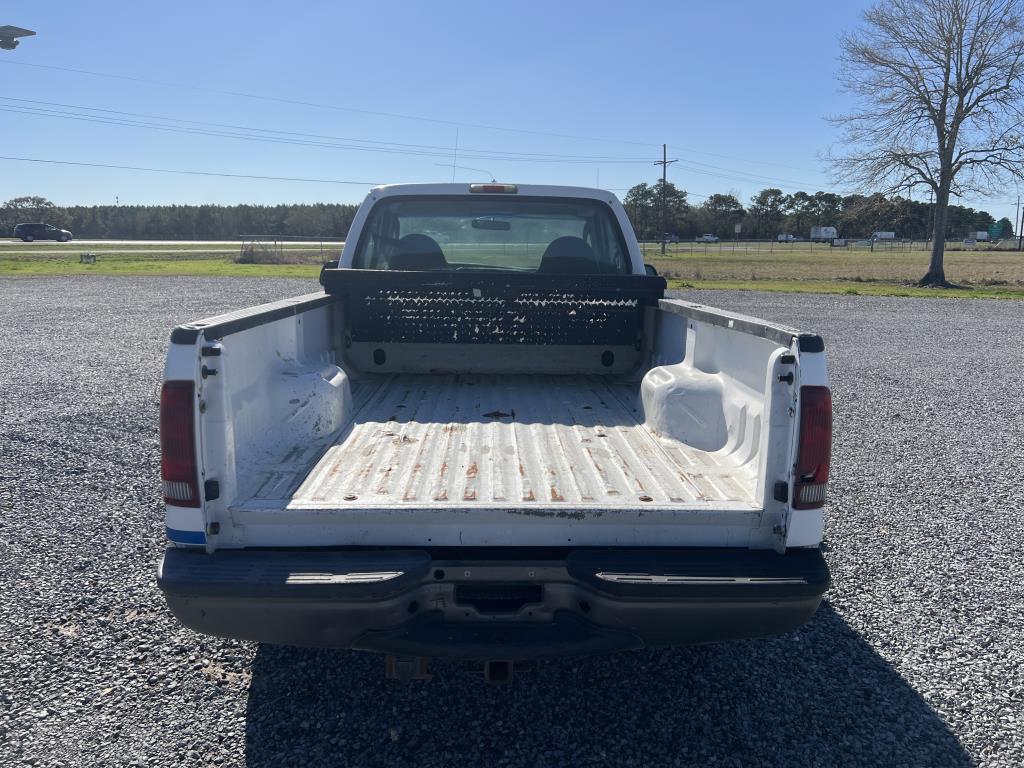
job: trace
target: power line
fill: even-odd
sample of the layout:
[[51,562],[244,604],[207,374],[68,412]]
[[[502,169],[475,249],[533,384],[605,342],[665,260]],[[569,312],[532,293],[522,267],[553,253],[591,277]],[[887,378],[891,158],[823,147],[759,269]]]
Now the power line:
[[[347,150],[369,151],[427,157],[449,157],[452,148],[433,145],[414,144],[322,135],[191,120],[7,97],[2,97],[10,101],[58,106],[124,116],[168,121],[248,132],[243,134],[146,123],[102,116],[64,113],[36,108],[17,109],[0,107],[0,111],[174,132],[253,141],[260,141]],[[235,91],[59,66],[4,59],[0,63],[93,76],[244,98],[395,118],[524,134],[648,147],[656,144],[620,139],[609,139],[456,121],[390,112],[369,110]],[[613,157],[464,149],[461,153],[464,158],[502,162],[521,162],[567,164],[591,164],[595,163],[642,164],[651,160],[642,158]],[[823,185],[736,170],[694,160],[680,162],[679,170],[744,184],[774,183],[790,187],[816,188]],[[808,171],[812,170],[783,164],[691,149],[682,152]],[[318,142],[305,139],[325,139],[331,142],[352,142],[363,146]],[[985,203],[1013,205],[1013,201],[989,201]],[[259,133],[279,136],[254,135]]]
[[[693,197],[708,198],[712,196],[710,194],[706,194],[694,192],[688,189],[679,191],[688,197]],[[631,191],[632,187],[627,188],[605,187],[604,189],[608,191],[619,192],[626,192]]]
[[[378,111],[298,100],[259,94],[206,87],[75,68],[3,59],[0,63],[86,75],[203,92],[317,108],[448,125],[550,137],[648,147],[658,146],[653,142],[582,136],[502,126],[464,122],[384,111]],[[681,149],[682,153],[695,154],[757,164],[780,167],[807,172],[816,172],[811,169],[771,161],[741,157],[693,149]],[[353,141],[361,141],[357,139],[346,139]]]
[[[451,148],[441,148],[437,150],[419,149],[402,149],[395,146],[372,146],[365,144],[357,145],[237,132],[152,123],[100,115],[83,114],[37,107],[14,105],[0,105],[0,111],[9,113],[48,117],[85,122],[162,131],[171,133],[209,136],[259,142],[311,147],[437,158],[451,156]],[[481,154],[477,151],[467,150],[462,154],[466,159],[493,160],[504,162],[569,164],[588,164],[600,163],[621,164],[647,164],[649,159],[600,159],[583,156],[528,156],[524,153],[516,153],[513,157],[502,154]],[[257,131],[262,129],[244,128],[240,130]]]
[[75,68],[2,59],[0,63],[33,68],[52,70],[140,83],[150,85],[156,85],[249,99],[369,115],[426,122],[436,124],[568,139],[651,147],[654,143],[584,136],[532,130],[503,126],[473,123],[391,112],[361,109],[273,96],[199,86]]
[[[656,143],[622,139],[613,139],[540,131],[504,126],[464,122],[384,111],[369,110],[245,92],[210,88],[206,87],[68,67],[5,59],[0,62],[39,69],[45,69],[168,87],[260,100],[363,114],[420,121],[444,125],[461,126],[523,134],[647,147],[657,146]],[[772,161],[742,157],[693,149],[683,148],[681,152],[738,161],[748,163],[786,168],[806,172],[814,172],[816,170]],[[358,139],[346,139],[353,141],[363,141]]]
[[707,166],[716,170],[693,167],[692,165],[680,163],[674,170],[686,171],[690,173],[695,173],[712,177],[740,183],[754,184],[775,183],[788,188],[812,189],[823,185],[818,184],[747,173],[733,169],[721,168],[714,166]]
[[[492,125],[472,123],[383,111],[368,110],[245,92],[199,86],[75,68],[8,60],[0,62],[41,69],[46,69],[121,80],[252,99],[394,118],[420,121],[446,125],[461,126],[523,134],[647,147],[656,146],[653,142],[643,142],[621,139],[611,139]],[[683,149],[684,153],[696,154],[757,164],[777,166],[814,173],[814,170],[770,161],[745,158],[693,149]],[[624,162],[650,162],[646,160],[628,158],[585,158],[581,156],[579,161]],[[528,154],[533,158],[542,157],[543,153],[526,153],[500,152],[504,155]],[[367,140],[346,138],[341,140],[362,142]],[[391,142],[376,142],[396,146],[404,146]],[[182,122],[199,123],[197,121],[178,120]],[[694,160],[695,164],[706,165]],[[498,159],[481,157],[477,159]],[[289,133],[281,131],[273,131],[277,133]],[[540,162],[536,158],[530,162]],[[451,148],[444,148],[449,153]],[[239,126],[222,126],[243,128]]]
[[[110,114],[186,123],[201,126],[212,126],[218,130],[159,124],[100,115],[75,113],[40,107],[0,104],[0,111],[18,114],[23,114],[186,134],[341,150],[366,151],[379,153],[436,158],[448,158],[453,148],[440,146],[378,142],[381,146],[370,146],[369,140],[285,131],[136,113],[10,97],[5,96],[0,99],[29,104],[47,104]],[[642,158],[516,153],[508,153],[502,150],[482,150],[464,149],[461,155],[466,159],[508,162],[571,164],[609,163],[614,164],[645,164],[651,161]],[[743,183],[776,183],[807,188],[812,188],[821,185],[740,171],[697,161],[688,161],[681,168],[693,173]],[[324,138],[339,142],[350,141],[361,142],[360,146],[288,137]],[[239,134],[235,129],[250,132]],[[260,134],[279,134],[274,137]],[[226,132],[220,128],[233,129]]]
[[[182,118],[116,110],[94,107],[5,96],[0,96],[2,100],[22,103],[43,105],[47,107],[57,107],[103,113],[120,116],[241,130],[251,132],[277,134],[303,138],[326,139],[334,141],[348,141],[372,145],[407,148],[439,150],[450,154],[454,148],[448,146],[394,142],[300,132],[235,124],[193,120]],[[473,152],[486,154],[518,156],[534,158],[570,159],[591,162],[614,162],[618,161],[644,163],[649,162],[649,158],[610,156],[576,155],[557,153],[543,153],[463,148],[464,152]],[[57,113],[71,115],[57,110],[48,110],[37,107],[24,108],[38,110],[40,114]],[[126,124],[132,124],[136,121],[126,121]]]
[[203,171],[157,168],[86,162],[7,156],[0,156],[0,160],[37,163],[125,170],[145,172],[250,179],[349,185],[370,186],[378,186],[381,182],[354,181],[327,179],[304,178]]
[[[695,154],[724,159],[735,160],[741,162],[772,166],[811,173],[821,172],[816,169],[812,169],[789,165],[772,161],[758,160],[698,150],[684,148],[677,151],[683,154]],[[698,161],[687,161],[696,163]]]

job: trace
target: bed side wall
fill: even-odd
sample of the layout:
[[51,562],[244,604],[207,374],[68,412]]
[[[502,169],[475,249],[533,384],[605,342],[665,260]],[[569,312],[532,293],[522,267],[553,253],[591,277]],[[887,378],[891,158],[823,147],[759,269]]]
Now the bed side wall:
[[646,424],[657,433],[710,453],[731,467],[737,467],[754,486],[755,499],[764,499],[769,468],[768,454],[780,449],[784,454],[790,437],[785,429],[780,430],[776,410],[789,411],[785,399],[792,396],[777,385],[783,357],[791,350],[776,336],[751,333],[750,328],[738,323],[710,322],[710,317],[669,311],[663,301],[656,317],[655,345],[651,355],[653,365],[646,373],[641,384],[640,399]]
[[[206,478],[214,478],[220,483],[220,498],[207,504],[224,512],[234,500],[248,498],[267,482],[287,482],[287,473],[278,470],[288,465],[294,451],[318,452],[330,442],[353,414],[350,376],[335,363],[335,342],[338,318],[337,303],[330,303],[218,337],[216,328],[206,329],[197,343],[220,350],[216,355],[203,359],[216,373],[202,380],[202,414],[200,418],[203,463]],[[222,536],[230,537],[229,520],[208,508],[208,520],[221,519]]]

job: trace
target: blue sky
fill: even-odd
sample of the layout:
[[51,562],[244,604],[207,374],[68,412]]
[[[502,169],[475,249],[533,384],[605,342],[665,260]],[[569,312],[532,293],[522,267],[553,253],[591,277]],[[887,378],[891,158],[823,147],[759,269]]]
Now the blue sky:
[[[470,182],[490,173],[505,181],[596,185],[623,192],[635,182],[656,180],[662,141],[679,161],[668,173],[698,204],[709,192],[736,192],[743,202],[766,185],[792,190],[834,189],[818,156],[836,137],[824,117],[845,107],[835,82],[839,32],[855,24],[865,3],[784,2],[648,3],[572,2],[394,2],[390,3],[104,2],[76,3],[17,0],[0,5],[0,22],[37,30],[14,52],[0,52],[0,155],[106,164],[359,182],[342,184],[192,176],[0,161],[0,199],[35,193],[61,203],[145,203],[359,201],[371,182],[450,181],[456,140],[460,158],[455,179]],[[25,113],[28,108],[175,127],[172,131]],[[217,93],[225,91],[320,104],[328,108]],[[256,135],[246,128],[277,131],[275,142],[236,138]],[[554,162],[512,162],[519,155],[551,155]],[[1013,216],[1013,205],[989,203],[992,213]],[[106,77],[70,72],[67,68],[122,76]],[[1011,188],[999,200],[1015,198]]]

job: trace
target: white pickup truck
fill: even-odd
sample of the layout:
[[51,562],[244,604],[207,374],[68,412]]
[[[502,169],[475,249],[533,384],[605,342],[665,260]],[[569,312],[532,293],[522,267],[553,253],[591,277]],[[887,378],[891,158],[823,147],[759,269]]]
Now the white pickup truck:
[[497,184],[388,185],[371,191],[356,216],[339,260],[320,273],[324,291],[182,325],[172,331],[161,398],[160,425],[168,545],[157,578],[176,617],[201,633],[273,643],[366,649],[400,658],[454,656],[480,660],[513,660],[759,636],[792,630],[813,615],[830,580],[820,547],[831,447],[831,398],[820,336],[664,296],[665,281],[647,268],[623,208],[612,194],[597,189]]

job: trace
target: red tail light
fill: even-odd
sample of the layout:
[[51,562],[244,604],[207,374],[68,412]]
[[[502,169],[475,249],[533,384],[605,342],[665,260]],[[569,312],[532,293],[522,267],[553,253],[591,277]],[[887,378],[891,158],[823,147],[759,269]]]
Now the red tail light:
[[822,507],[825,501],[830,466],[832,433],[832,411],[831,394],[829,388],[820,386],[805,386],[801,388],[800,399],[799,448],[795,471],[796,479],[794,491],[793,507],[799,509],[813,509]]
[[194,410],[195,404],[195,384],[191,381],[167,381],[162,385],[160,409],[161,472],[165,504],[187,507],[200,507],[195,444]]

